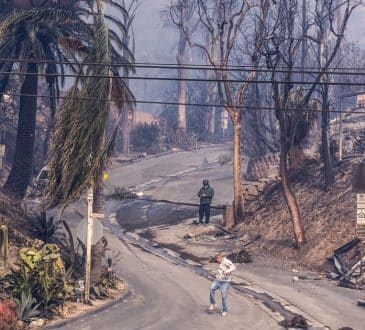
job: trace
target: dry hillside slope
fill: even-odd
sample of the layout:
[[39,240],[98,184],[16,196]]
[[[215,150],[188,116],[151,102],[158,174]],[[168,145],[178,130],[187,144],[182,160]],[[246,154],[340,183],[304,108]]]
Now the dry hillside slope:
[[294,239],[292,225],[287,207],[279,184],[275,184],[269,187],[265,194],[260,197],[258,201],[247,203],[246,208],[251,215],[239,226],[239,230],[250,235],[261,235],[260,239],[255,242],[252,247],[256,254],[280,260],[286,264],[291,265],[296,264],[315,269],[322,269],[331,266],[325,258],[332,254],[334,249],[355,238],[356,212],[356,200],[352,193],[351,180],[352,163],[357,160],[352,159],[352,161],[346,160],[336,167],[336,182],[334,186],[329,192],[325,192],[322,188],[323,181],[322,166],[318,161],[312,160],[308,161],[303,168],[291,175],[291,182],[297,196],[305,228],[308,243],[300,250],[294,249]]

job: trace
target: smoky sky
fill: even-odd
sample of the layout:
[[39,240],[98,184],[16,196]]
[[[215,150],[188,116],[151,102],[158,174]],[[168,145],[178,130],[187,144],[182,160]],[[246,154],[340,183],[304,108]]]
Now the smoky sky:
[[[165,23],[162,13],[168,6],[171,0],[142,0],[141,4],[138,8],[133,26],[134,30],[136,47],[135,52],[136,62],[175,64],[176,58],[178,35],[175,27],[170,24]],[[147,100],[162,101],[166,89],[173,89],[173,85],[178,82],[165,82],[149,80],[145,81],[136,80],[131,82],[131,88],[132,88],[137,100]],[[365,48],[365,29],[364,25],[365,13],[365,7],[359,7],[350,19],[347,31],[347,38],[353,41],[357,41],[362,48]],[[174,70],[152,69],[137,69],[137,76],[147,76],[151,77],[155,76],[172,77],[176,77],[178,73]],[[159,113],[162,109],[160,105],[142,105],[140,104],[136,106],[142,110],[150,112]],[[177,94],[175,99],[170,101],[177,102]],[[192,61],[197,62],[196,57]]]

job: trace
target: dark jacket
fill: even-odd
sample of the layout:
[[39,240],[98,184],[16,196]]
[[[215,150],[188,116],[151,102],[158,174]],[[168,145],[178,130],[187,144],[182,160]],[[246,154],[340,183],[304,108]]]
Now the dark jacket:
[[214,195],[214,190],[212,187],[208,186],[207,188],[202,187],[197,194],[199,198],[200,196],[200,204],[206,204],[210,205],[212,201],[212,199]]

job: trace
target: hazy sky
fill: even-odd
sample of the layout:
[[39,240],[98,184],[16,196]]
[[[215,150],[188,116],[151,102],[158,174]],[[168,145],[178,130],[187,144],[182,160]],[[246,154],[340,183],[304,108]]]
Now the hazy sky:
[[[176,35],[173,31],[173,27],[167,30],[163,25],[161,18],[161,11],[166,8],[170,1],[168,0],[142,0],[142,3],[139,8],[134,23],[134,29],[136,33],[136,42],[137,46],[136,51],[137,58],[140,60],[144,58],[148,59],[148,61],[161,61],[162,57],[165,59],[170,59],[170,63],[175,63],[175,52]],[[350,39],[354,41],[358,41],[361,46],[365,47],[365,6],[356,9],[356,11],[350,19],[350,23],[348,27],[347,34]]]
[[[134,24],[134,28],[136,40],[136,62],[161,63],[176,63],[176,45],[178,38],[176,31],[173,27],[167,27],[163,22],[161,18],[161,11],[169,5],[170,0],[143,0],[137,12]],[[163,99],[163,92],[174,82],[148,81],[132,81],[131,86],[136,96],[137,100],[150,100],[159,101]],[[365,6],[356,11],[351,18],[347,33],[349,40],[358,41],[359,45],[365,48]],[[137,69],[137,75],[150,76],[176,76],[175,70],[147,70]],[[139,108],[149,112],[160,112],[162,107],[155,105],[138,105]]]

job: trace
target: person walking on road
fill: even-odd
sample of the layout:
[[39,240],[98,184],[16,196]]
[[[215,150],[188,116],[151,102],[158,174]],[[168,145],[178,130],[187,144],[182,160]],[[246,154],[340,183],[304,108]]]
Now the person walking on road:
[[200,199],[199,216],[199,224],[203,223],[204,214],[205,216],[205,221],[208,225],[209,221],[210,215],[210,207],[212,200],[214,196],[214,189],[209,185],[209,181],[207,179],[203,179],[203,187],[199,190],[198,194],[197,194]]
[[220,288],[222,299],[222,308],[223,310],[221,315],[226,316],[228,311],[227,298],[228,290],[230,283],[232,280],[232,275],[231,277],[232,272],[236,269],[235,265],[228,259],[219,254],[215,256],[215,260],[219,263],[218,273],[217,271],[216,280],[212,284],[210,288],[210,303],[209,310],[212,311],[217,307],[215,297],[215,291]]

